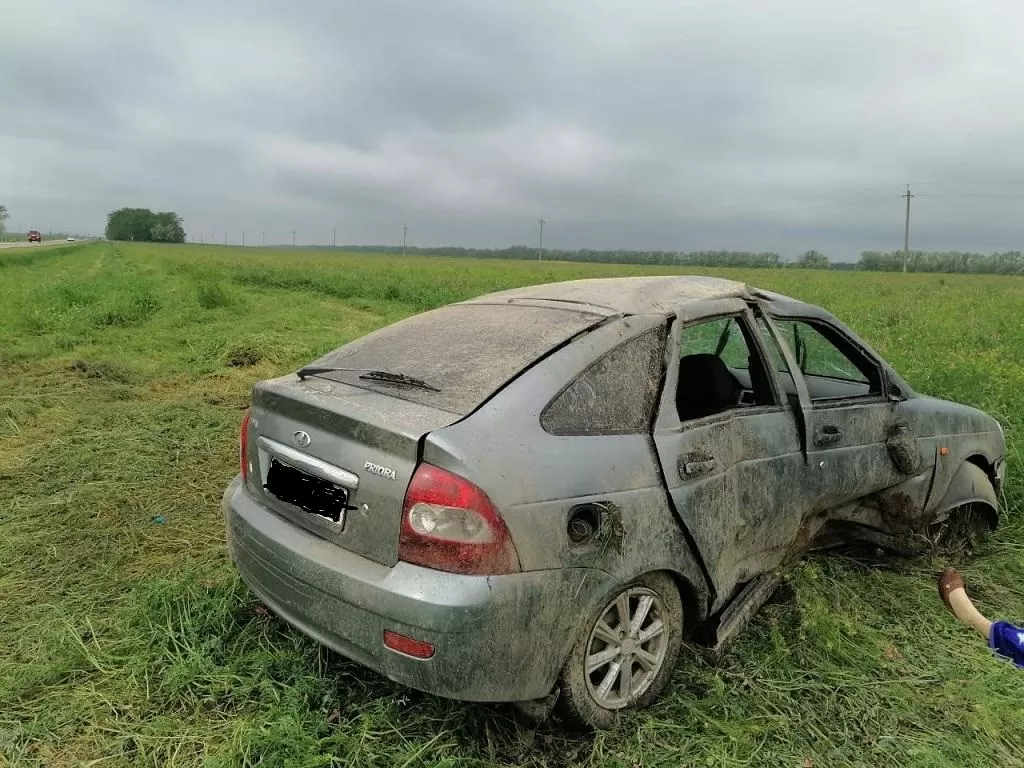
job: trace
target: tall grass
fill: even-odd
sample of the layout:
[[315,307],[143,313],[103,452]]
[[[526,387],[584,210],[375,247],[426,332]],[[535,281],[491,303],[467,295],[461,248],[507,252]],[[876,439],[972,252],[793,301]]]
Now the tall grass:
[[[236,468],[236,430],[252,382],[295,368],[329,349],[415,311],[499,288],[582,276],[651,273],[662,269],[571,264],[500,262],[100,243],[30,253],[0,252],[0,764],[35,766],[107,765],[424,766],[714,765],[945,766],[1022,764],[1021,673],[993,659],[978,640],[951,620],[937,599],[932,576],[940,563],[911,562],[880,569],[836,558],[810,558],[791,573],[784,591],[762,612],[718,668],[688,655],[663,700],[613,733],[586,736],[518,726],[507,708],[444,701],[401,688],[305,639],[259,607],[227,565],[218,500]],[[704,269],[826,305],[854,326],[920,390],[984,407],[1002,418],[1011,445],[1008,523],[965,571],[983,609],[993,614],[1024,619],[1024,533],[1019,512],[1024,467],[1014,440],[1024,422],[1024,328],[1019,320],[1024,281],[1004,278]]]

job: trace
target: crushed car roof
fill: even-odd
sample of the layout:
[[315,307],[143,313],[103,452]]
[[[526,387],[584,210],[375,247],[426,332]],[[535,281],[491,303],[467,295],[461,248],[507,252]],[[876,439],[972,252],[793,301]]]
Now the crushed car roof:
[[560,302],[579,305],[587,311],[599,311],[606,315],[662,313],[671,312],[684,304],[696,301],[730,298],[761,298],[769,300],[793,300],[781,295],[753,288],[741,282],[720,278],[701,276],[643,276],[639,277],[597,278],[548,283],[497,292],[477,297],[464,303]]

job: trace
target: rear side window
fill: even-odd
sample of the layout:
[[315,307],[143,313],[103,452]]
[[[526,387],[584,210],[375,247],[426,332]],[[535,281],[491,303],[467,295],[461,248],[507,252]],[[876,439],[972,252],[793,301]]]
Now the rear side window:
[[[454,304],[407,318],[354,341],[312,363],[316,366],[358,369],[323,374],[327,378],[444,410],[462,416],[470,413],[510,380],[553,349],[603,320],[601,315],[573,310],[508,304]],[[432,389],[427,389],[360,378],[360,372],[370,370],[401,374],[422,381]]]
[[579,374],[547,407],[541,417],[542,427],[552,435],[567,436],[644,433],[650,425],[662,376],[666,328],[662,327],[647,332],[616,347]]

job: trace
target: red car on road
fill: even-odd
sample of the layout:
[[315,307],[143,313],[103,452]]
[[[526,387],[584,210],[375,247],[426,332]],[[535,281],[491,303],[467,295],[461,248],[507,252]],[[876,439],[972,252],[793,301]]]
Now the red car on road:
[[28,232],[28,242],[41,242],[42,239],[40,231],[33,230]]

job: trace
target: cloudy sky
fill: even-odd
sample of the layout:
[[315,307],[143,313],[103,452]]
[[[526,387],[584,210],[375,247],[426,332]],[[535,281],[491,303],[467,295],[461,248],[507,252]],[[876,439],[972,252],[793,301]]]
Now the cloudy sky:
[[0,200],[11,212],[10,228],[102,232],[106,212],[124,205],[179,211],[191,237],[278,242],[329,243],[336,227],[338,243],[399,243],[406,223],[411,244],[499,246],[536,242],[538,216],[546,218],[545,244],[554,247],[777,250],[787,256],[812,247],[842,259],[865,249],[902,247],[904,182],[913,184],[912,246],[928,249],[1024,249],[1024,7],[1018,0],[704,0],[578,0],[406,0],[235,0],[7,0],[0,5]]

